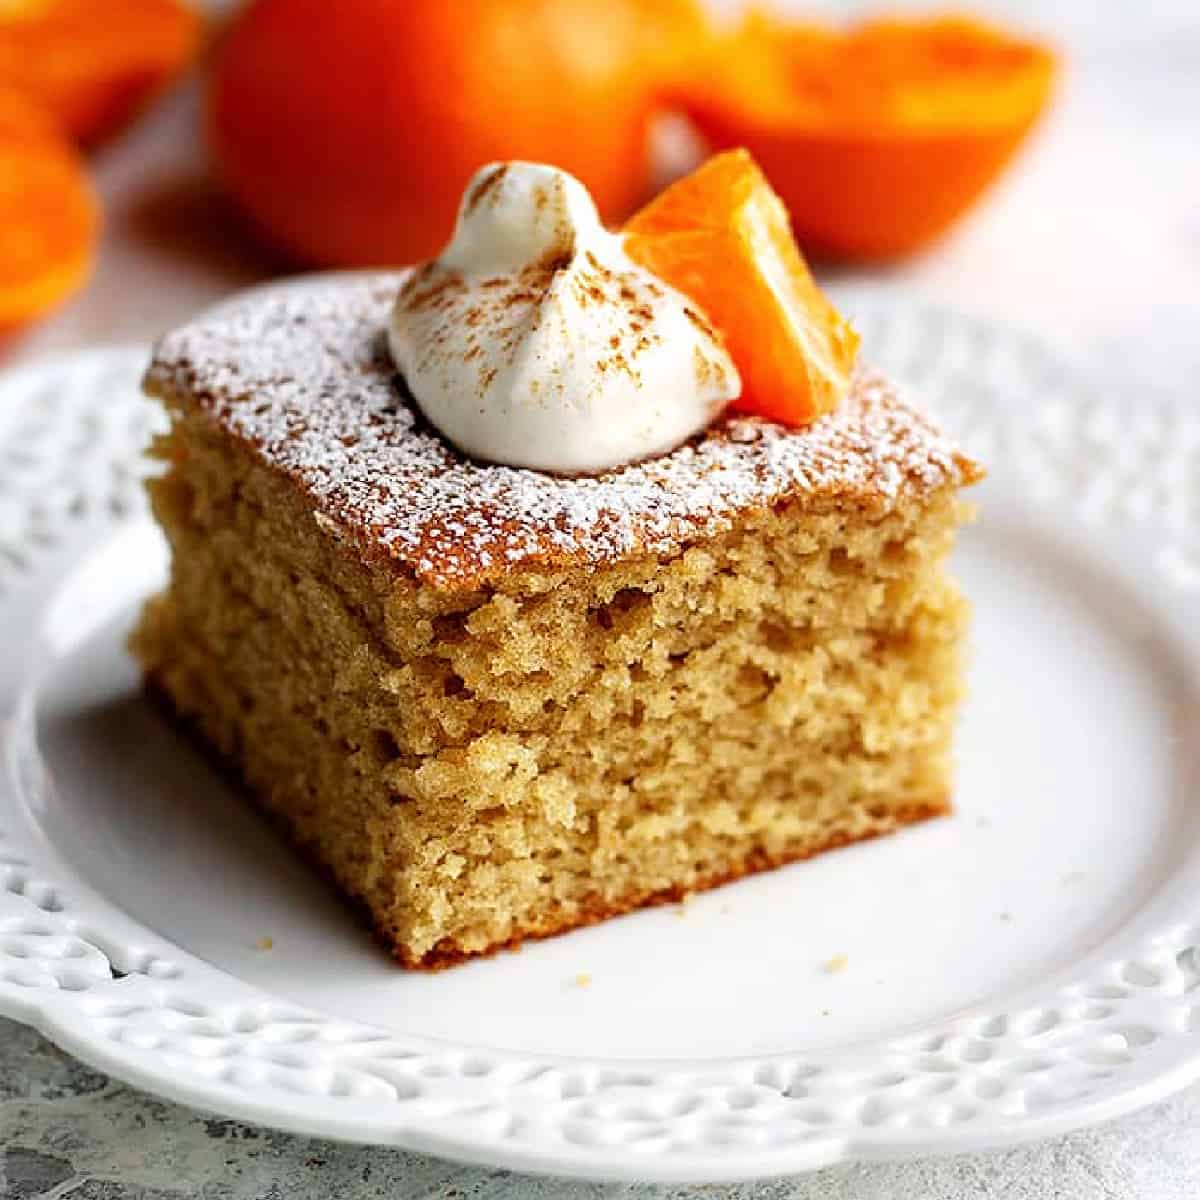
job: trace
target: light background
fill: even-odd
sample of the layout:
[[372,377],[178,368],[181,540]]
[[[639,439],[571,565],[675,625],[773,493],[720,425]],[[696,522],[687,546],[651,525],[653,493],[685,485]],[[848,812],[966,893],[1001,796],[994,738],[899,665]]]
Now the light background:
[[[853,278],[896,296],[937,300],[1015,325],[1050,342],[1102,387],[1118,390],[1134,406],[1146,392],[1165,388],[1192,397],[1200,390],[1200,0],[977,0],[973,7],[1046,34],[1064,48],[1068,61],[1057,105],[1018,165],[980,209],[937,248],[900,268]],[[1200,1089],[1109,1126],[1009,1152],[944,1160],[834,1168],[800,1180],[732,1188],[685,1189],[562,1184],[458,1167],[393,1151],[336,1146],[207,1119],[142,1096],[77,1066],[30,1031],[0,1021],[0,1198],[128,1200],[372,1197],[587,1198],[699,1195],[744,1200],[1191,1200],[1200,1195]],[[13,362],[84,344],[144,340],[210,301],[263,276],[264,264],[244,245],[203,180],[203,158],[194,133],[194,88],[172,98],[96,164],[108,219],[99,269],[91,288],[67,309],[6,349],[0,362]],[[872,4],[809,3],[806,11],[865,11]]]
[[[977,0],[970,6],[1046,35],[1063,48],[1068,61],[1055,107],[1014,169],[949,238],[917,260],[870,278],[887,288],[968,308],[1035,331],[1095,369],[1166,387],[1200,376],[1200,337],[1195,326],[1200,304],[1200,0]],[[67,310],[16,344],[7,356],[24,358],[83,343],[141,340],[262,274],[266,265],[243,244],[215,196],[205,189],[192,94],[183,92],[162,106],[129,137],[103,155],[97,164],[108,229],[93,285]],[[866,0],[787,2],[779,6],[806,11],[861,12],[879,6]],[[709,0],[720,9],[736,8],[740,0]]]

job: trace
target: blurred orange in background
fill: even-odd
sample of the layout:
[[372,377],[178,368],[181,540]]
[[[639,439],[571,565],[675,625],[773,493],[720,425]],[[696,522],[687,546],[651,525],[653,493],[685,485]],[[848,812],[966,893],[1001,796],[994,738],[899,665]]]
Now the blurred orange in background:
[[91,146],[118,131],[193,59],[200,39],[201,22],[196,10],[178,0],[0,0],[0,83],[20,91],[44,107],[76,141]]
[[491,159],[525,158],[549,162],[573,172],[590,188],[606,220],[620,220],[644,197],[649,181],[648,135],[654,113],[681,104],[717,149],[747,145],[787,204],[802,244],[830,258],[883,261],[921,249],[958,218],[1001,171],[1047,104],[1055,60],[1045,47],[963,17],[874,20],[848,30],[755,17],[719,38],[694,0],[338,0],[252,0],[228,34],[212,73],[209,137],[225,183],[258,228],[294,259],[317,265],[358,266],[405,263],[433,255],[450,233],[458,195],[474,170]]
[[[1056,62],[1043,46],[965,18],[881,19],[848,29],[754,17],[737,29],[717,32],[700,0],[248,0],[235,9],[211,63],[204,118],[213,162],[230,196],[268,242],[299,264],[322,266],[376,266],[411,262],[434,254],[450,235],[459,196],[471,173],[490,159],[534,159],[564,167],[588,185],[605,220],[617,224],[646,199],[651,185],[650,132],[657,113],[682,108],[716,148],[747,146],[786,205],[804,248],[838,259],[885,260],[921,249],[957,219],[1003,169],[1047,103]],[[188,0],[0,0],[0,89],[24,98],[28,121],[6,100],[0,181],[7,229],[0,229],[1,320],[8,325],[45,313],[85,279],[96,236],[95,206],[73,147],[109,140],[193,61],[202,40],[202,21]]]
[[99,224],[99,210],[81,158],[69,141],[62,137],[54,121],[21,94],[0,88],[0,335],[59,303],[81,284],[89,271]]
[[887,260],[921,249],[958,219],[1001,172],[1048,103],[1055,69],[1054,55],[1039,44],[962,17],[874,20],[850,29],[780,23],[757,16],[716,45],[681,98],[689,114],[716,148],[744,145],[750,149],[788,205],[797,236],[808,249],[839,260]]
[[707,26],[693,0],[413,0],[253,0],[222,41],[212,74],[208,121],[211,145],[223,180],[257,226],[292,258],[314,264],[357,266],[406,263],[435,253],[450,233],[459,196],[475,168],[491,160],[518,158],[549,162],[573,172],[589,187],[604,218],[618,220],[643,199],[649,185],[648,140],[651,119],[680,70],[700,53]]
[[191,61],[199,45],[202,24],[196,12],[181,0],[0,0],[0,331],[8,331],[51,310],[81,286],[89,274],[99,230],[99,208],[75,144],[93,145],[119,131]]

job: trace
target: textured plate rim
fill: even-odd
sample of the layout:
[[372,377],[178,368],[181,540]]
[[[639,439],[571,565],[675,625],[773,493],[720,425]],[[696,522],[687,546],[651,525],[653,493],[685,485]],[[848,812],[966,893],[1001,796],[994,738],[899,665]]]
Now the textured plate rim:
[[[1055,1134],[1142,1107],[1200,1078],[1200,917],[1186,901],[1200,883],[1200,854],[1192,856],[1138,918],[1065,977],[1044,980],[996,1006],[848,1050],[695,1063],[602,1062],[494,1052],[412,1038],[317,1015],[212,968],[139,925],[89,889],[25,818],[17,797],[41,787],[19,662],[0,668],[4,773],[0,778],[0,1013],[27,1022],[82,1061],[170,1100],[302,1134],[395,1145],[489,1166],[602,1179],[713,1182],[797,1173],[839,1161],[979,1150]],[[1121,399],[1091,389],[1035,341],[938,308],[897,311],[864,293],[857,310],[883,364],[904,379],[916,376],[946,421],[984,460],[1012,463],[1039,502],[1067,507],[1097,554],[1113,540],[1094,529],[1115,523],[1144,542],[1179,615],[1195,603],[1200,495],[1187,482],[1200,474],[1200,416],[1164,399],[1145,407],[1135,429],[1113,429]],[[139,512],[137,453],[155,419],[131,390],[147,350],[120,347],[83,352],[12,370],[0,379],[0,626],[10,647],[39,619],[41,599],[76,563],[81,549]],[[964,1079],[978,1083],[981,1062],[995,1080],[1037,1079],[964,1104]],[[994,399],[998,386],[1038,400],[1017,419]],[[919,1085],[932,1078],[952,1080],[951,1088],[924,1096]],[[96,413],[97,386],[114,400]],[[16,405],[18,393],[39,394],[38,404]],[[966,386],[971,375],[988,381],[982,392]]]

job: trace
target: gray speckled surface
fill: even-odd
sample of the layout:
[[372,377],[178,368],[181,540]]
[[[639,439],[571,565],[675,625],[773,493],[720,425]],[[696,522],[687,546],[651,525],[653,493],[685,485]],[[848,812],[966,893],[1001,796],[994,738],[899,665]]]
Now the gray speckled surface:
[[571,1183],[466,1167],[390,1149],[360,1147],[302,1138],[210,1117],[157,1100],[112,1081],[75,1062],[31,1030],[0,1019],[0,1197],[9,1200],[297,1200],[458,1197],[462,1200],[598,1200],[602,1197],[704,1197],[717,1200],[937,1200],[1191,1200],[1200,1195],[1200,1087],[1129,1118],[1049,1142],[999,1153],[895,1164],[866,1164],[832,1168],[798,1179],[748,1185],[693,1188]]

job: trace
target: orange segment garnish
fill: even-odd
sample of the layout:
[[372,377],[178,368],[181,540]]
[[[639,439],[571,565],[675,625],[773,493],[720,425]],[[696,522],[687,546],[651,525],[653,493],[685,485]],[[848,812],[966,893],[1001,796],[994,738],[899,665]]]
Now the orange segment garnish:
[[743,379],[743,394],[734,406],[790,425],[803,425],[835,407],[848,390],[859,339],[818,288],[792,236],[786,210],[746,150],[718,155],[667,189],[632,218],[626,226],[626,251],[634,260],[694,300],[721,333]]
[[184,0],[0,0],[0,81],[39,102],[77,141],[90,145],[117,131],[190,62],[198,48],[202,25],[196,10]]
[[1054,56],[1045,46],[969,19],[949,17],[880,19],[844,31],[827,26],[780,23],[759,16],[722,41],[680,96],[685,108],[714,147],[747,146],[787,204],[798,237],[805,248],[848,260],[885,260],[922,248],[965,212],[1007,164],[1049,101],[1056,65]]
[[18,94],[0,91],[0,332],[6,332],[54,307],[85,282],[91,266],[99,224],[99,208],[76,150],[41,113]]

